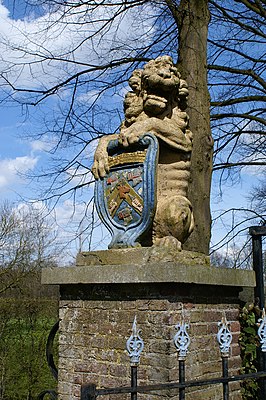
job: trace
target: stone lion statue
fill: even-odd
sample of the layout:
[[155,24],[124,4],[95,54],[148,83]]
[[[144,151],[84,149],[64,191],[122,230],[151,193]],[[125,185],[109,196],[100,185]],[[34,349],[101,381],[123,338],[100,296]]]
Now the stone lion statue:
[[[92,171],[96,179],[103,178],[109,172],[107,146],[110,140],[117,139],[122,146],[127,147],[137,142],[142,135],[148,132],[153,133],[159,141],[159,154],[157,184],[157,206],[150,237],[151,244],[159,246],[164,245],[174,247],[179,250],[194,228],[194,222],[191,204],[187,197],[187,193],[190,174],[190,159],[192,148],[192,134],[188,127],[189,120],[186,112],[188,91],[187,84],[181,77],[170,56],[162,56],[148,62],[143,69],[135,70],[129,80],[129,86],[133,89],[126,94],[124,102],[125,119],[121,125],[119,134],[109,135],[101,139],[96,150]],[[149,238],[147,237],[142,244],[149,245]]]

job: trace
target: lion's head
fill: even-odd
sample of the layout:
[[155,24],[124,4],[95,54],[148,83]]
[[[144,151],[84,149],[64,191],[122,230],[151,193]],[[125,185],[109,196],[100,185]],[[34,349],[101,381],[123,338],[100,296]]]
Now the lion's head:
[[177,96],[180,83],[180,75],[173,63],[171,56],[162,56],[147,63],[144,68],[142,76],[142,86],[144,101],[144,111],[149,115],[158,115],[164,113],[169,106],[169,102],[173,103]]
[[186,107],[186,101],[188,93],[186,81],[182,79],[170,56],[162,56],[148,62],[143,69],[138,69],[133,72],[129,80],[129,86],[133,89],[126,94],[124,104],[124,108],[126,123],[128,126],[135,122],[138,117],[141,113],[149,117],[159,117],[162,115],[166,115],[171,114],[173,108],[177,106],[183,111]]

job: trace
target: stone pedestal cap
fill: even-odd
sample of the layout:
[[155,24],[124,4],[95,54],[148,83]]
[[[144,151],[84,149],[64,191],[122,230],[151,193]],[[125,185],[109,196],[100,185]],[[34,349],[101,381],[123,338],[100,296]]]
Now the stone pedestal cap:
[[115,283],[119,284],[134,283],[163,283],[167,282],[180,283],[191,283],[205,285],[218,285],[242,287],[255,287],[255,276],[254,271],[241,270],[224,268],[218,268],[210,266],[209,257],[198,253],[184,251],[172,253],[166,249],[146,248],[133,249],[122,249],[79,253],[77,257],[76,266],[68,267],[47,268],[42,271],[42,284],[49,284],[65,285],[74,284],[111,284]]

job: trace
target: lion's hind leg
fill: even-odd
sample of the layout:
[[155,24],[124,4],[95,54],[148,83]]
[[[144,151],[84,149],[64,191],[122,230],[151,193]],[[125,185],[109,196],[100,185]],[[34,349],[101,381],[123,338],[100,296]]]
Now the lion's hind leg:
[[158,200],[156,214],[154,219],[153,228],[153,244],[156,246],[162,246],[175,247],[177,251],[182,249],[182,245],[188,238],[194,227],[194,221],[191,204],[187,198],[183,196],[177,195],[175,196],[164,197]]

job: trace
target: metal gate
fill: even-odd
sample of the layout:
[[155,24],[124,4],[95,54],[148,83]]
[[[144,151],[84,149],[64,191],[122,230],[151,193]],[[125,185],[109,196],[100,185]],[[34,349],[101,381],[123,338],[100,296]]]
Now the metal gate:
[[[186,356],[190,342],[190,338],[187,331],[188,325],[183,321],[176,326],[177,332],[173,340],[178,353],[179,375],[179,381],[165,384],[142,385],[138,385],[138,372],[140,356],[144,346],[143,340],[141,338],[137,329],[136,317],[133,323],[132,334],[127,343],[127,349],[129,354],[131,367],[131,382],[130,386],[116,387],[104,389],[98,388],[94,383],[88,384],[82,386],[80,400],[96,400],[97,397],[107,395],[126,394],[130,394],[132,400],[137,400],[138,394],[143,393],[147,394],[153,391],[159,392],[165,390],[179,390],[179,400],[185,400],[186,388],[200,387],[220,384],[223,388],[223,400],[229,400],[230,382],[243,381],[250,379],[259,380],[260,385],[258,399],[253,400],[266,400],[266,318],[264,308],[264,277],[262,251],[262,237],[266,235],[266,226],[250,227],[249,233],[252,237],[253,259],[253,266],[256,276],[256,286],[254,294],[257,304],[263,311],[262,317],[257,321],[259,326],[258,333],[261,345],[258,351],[258,357],[259,371],[255,373],[230,376],[228,369],[229,351],[232,338],[230,330],[230,325],[224,317],[218,324],[220,328],[217,335],[222,361],[222,368],[220,377],[203,380],[186,380],[185,364]],[[54,363],[52,351],[53,340],[58,329],[58,322],[52,329],[48,338],[46,350],[46,356],[48,364],[54,377],[57,379],[57,370]],[[53,400],[57,398],[57,393],[53,390],[45,390],[38,396],[38,400],[43,400],[48,396]]]
[[[127,387],[117,387],[105,389],[97,389],[96,384],[87,384],[82,386],[80,400],[95,400],[99,396],[119,394],[131,394],[131,400],[137,400],[138,393],[149,393],[153,391],[160,392],[158,391],[178,389],[179,393],[179,400],[185,400],[185,392],[186,388],[198,387],[221,384],[223,387],[223,400],[229,400],[229,382],[243,381],[249,379],[261,380],[262,384],[260,390],[260,398],[265,400],[264,393],[266,381],[266,370],[250,374],[246,374],[229,376],[228,364],[232,335],[230,329],[230,325],[224,317],[218,324],[220,328],[217,334],[217,339],[220,349],[222,361],[222,373],[220,377],[204,380],[186,381],[185,370],[185,363],[187,352],[189,348],[190,340],[187,330],[189,326],[183,321],[176,326],[177,332],[173,339],[176,348],[178,353],[179,373],[179,382],[138,386],[138,372],[140,355],[144,347],[144,343],[138,331],[135,317],[132,329],[132,334],[128,340],[126,345],[130,359],[131,369],[131,386]],[[258,331],[258,335],[260,339],[261,349],[265,360],[266,354],[266,318],[264,310],[263,316],[260,320],[260,325]]]

